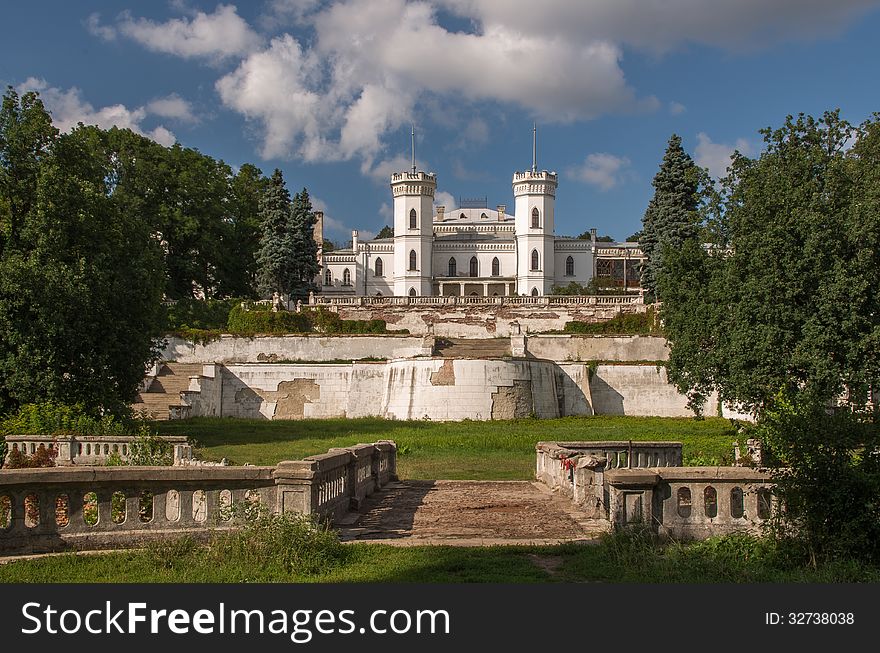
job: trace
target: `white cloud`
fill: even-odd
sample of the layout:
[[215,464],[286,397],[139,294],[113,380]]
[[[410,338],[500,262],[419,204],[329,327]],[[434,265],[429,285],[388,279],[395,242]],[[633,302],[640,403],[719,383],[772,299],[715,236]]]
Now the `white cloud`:
[[487,26],[499,26],[540,37],[590,40],[605,39],[642,49],[660,52],[691,42],[733,49],[770,45],[779,41],[833,36],[867,10],[878,5],[876,0],[773,0],[649,0],[544,0],[536,12],[533,0],[435,0],[454,12]]
[[698,143],[694,152],[694,159],[697,165],[708,169],[713,178],[718,179],[726,176],[728,167],[731,162],[731,157],[736,149],[749,157],[756,150],[746,139],[740,138],[732,145],[721,143],[714,143],[706,133],[700,131],[697,135]]
[[104,40],[111,41],[115,40],[117,36],[117,32],[112,26],[102,25],[100,21],[100,14],[96,12],[88,16],[84,23],[89,33]]
[[591,153],[585,159],[584,164],[568,169],[565,174],[570,178],[575,179],[584,183],[596,186],[603,191],[607,191],[622,183],[630,174],[630,160],[625,157],[620,157],[607,153]]
[[151,113],[161,117],[177,120],[186,123],[198,123],[198,117],[194,114],[192,106],[188,101],[175,94],[172,94],[163,98],[157,98],[146,105],[146,110]]
[[161,23],[143,18],[134,18],[128,11],[121,14],[115,25],[100,25],[99,14],[92,14],[87,21],[89,31],[105,39],[111,39],[121,34],[138,42],[153,51],[171,54],[187,58],[194,57],[221,58],[246,54],[261,46],[262,38],[237,13],[236,6],[220,4],[211,14],[196,10],[191,18],[175,18]]
[[[365,175],[387,179],[387,163],[400,160],[388,154],[388,137],[418,117],[453,116],[462,141],[474,146],[489,142],[489,121],[473,117],[475,108],[515,106],[545,123],[586,120],[610,113],[667,110],[673,116],[686,110],[679,102],[662,103],[654,96],[642,96],[627,82],[622,66],[624,47],[659,52],[692,42],[733,49],[765,45],[792,38],[814,38],[835,34],[877,0],[776,0],[638,0],[544,0],[538,12],[529,0],[269,0],[259,21],[267,30],[294,23],[301,27],[296,36],[284,33],[266,43],[231,5],[218,5],[214,10],[160,23],[125,14],[109,28],[90,16],[89,29],[103,38],[122,33],[151,49],[184,57],[237,58],[237,67],[217,80],[215,86],[224,105],[247,118],[258,137],[263,158],[299,158],[307,162],[358,159]],[[437,22],[440,9],[468,18],[473,29],[452,32]],[[603,185],[619,177],[605,167]],[[584,174],[603,180],[594,164]]]
[[173,145],[176,139],[174,134],[162,125],[150,130],[144,128],[142,124],[150,112],[146,107],[129,108],[122,104],[109,105],[97,109],[83,98],[80,89],[73,87],[66,90],[50,86],[45,80],[32,77],[17,87],[18,92],[38,91],[45,106],[52,116],[54,125],[61,131],[69,131],[80,122],[87,125],[96,125],[104,129],[112,127],[127,128],[135,132],[149,137],[161,144],[167,146]]
[[435,191],[434,206],[444,206],[446,210],[451,210],[457,207],[457,199],[450,193],[443,191]]

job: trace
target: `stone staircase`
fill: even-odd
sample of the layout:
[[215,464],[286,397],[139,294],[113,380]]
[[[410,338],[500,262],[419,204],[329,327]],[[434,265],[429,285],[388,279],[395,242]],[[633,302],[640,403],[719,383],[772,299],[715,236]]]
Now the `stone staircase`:
[[188,390],[191,376],[201,375],[203,365],[197,364],[162,363],[157,376],[153,377],[146,390],[139,393],[132,407],[135,412],[145,411],[155,420],[168,420],[171,406],[181,405],[180,392]]
[[510,338],[482,339],[471,339],[443,338],[439,337],[435,339],[434,355],[450,358],[491,359],[496,358],[511,357]]

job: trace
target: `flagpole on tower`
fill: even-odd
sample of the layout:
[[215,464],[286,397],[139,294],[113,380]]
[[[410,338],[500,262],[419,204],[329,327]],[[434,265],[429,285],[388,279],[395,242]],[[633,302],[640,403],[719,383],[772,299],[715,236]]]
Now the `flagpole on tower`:
[[533,154],[532,171],[533,173],[537,172],[536,144],[536,121],[533,124]]
[[411,136],[412,168],[412,172],[414,173],[416,172],[415,153],[415,140],[414,123],[411,123],[411,129],[412,127]]

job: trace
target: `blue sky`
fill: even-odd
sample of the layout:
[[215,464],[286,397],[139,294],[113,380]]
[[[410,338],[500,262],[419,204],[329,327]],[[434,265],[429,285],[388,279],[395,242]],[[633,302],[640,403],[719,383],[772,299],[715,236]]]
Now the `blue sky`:
[[560,173],[555,232],[573,236],[592,227],[621,240],[636,230],[652,193],[651,182],[670,134],[679,133],[693,158],[719,175],[734,147],[754,156],[761,150],[760,128],[780,125],[788,114],[821,112],[839,107],[846,119],[858,124],[880,109],[878,77],[880,4],[877,0],[600,0],[428,0],[420,2],[401,0],[267,0],[236,4],[208,2],[80,2],[7,3],[3,11],[4,38],[0,43],[0,83],[38,91],[63,129],[79,122],[130,127],[168,145],[176,140],[235,166],[251,161],[267,173],[279,166],[293,191],[305,186],[327,216],[327,237],[345,243],[354,227],[369,237],[390,220],[389,173],[409,166],[411,122],[416,124],[418,165],[438,174],[438,202],[452,208],[460,197],[486,197],[490,207],[505,203],[512,212],[511,173],[531,166],[531,126],[538,121],[538,166]]

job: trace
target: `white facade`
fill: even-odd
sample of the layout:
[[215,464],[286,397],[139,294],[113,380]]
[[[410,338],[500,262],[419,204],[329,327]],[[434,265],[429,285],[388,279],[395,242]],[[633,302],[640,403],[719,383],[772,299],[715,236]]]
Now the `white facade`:
[[[594,234],[591,240],[558,237],[554,235],[555,199],[558,177],[554,172],[532,170],[514,173],[512,184],[515,201],[515,214],[508,214],[503,204],[495,208],[458,208],[447,211],[444,206],[433,207],[437,176],[422,171],[395,173],[391,178],[395,237],[361,242],[355,230],[351,249],[323,253],[320,293],[326,295],[383,296],[480,296],[547,295],[556,286],[565,286],[572,282],[586,285],[594,277],[597,247]],[[621,243],[617,247],[629,248],[639,257],[635,244]]]

